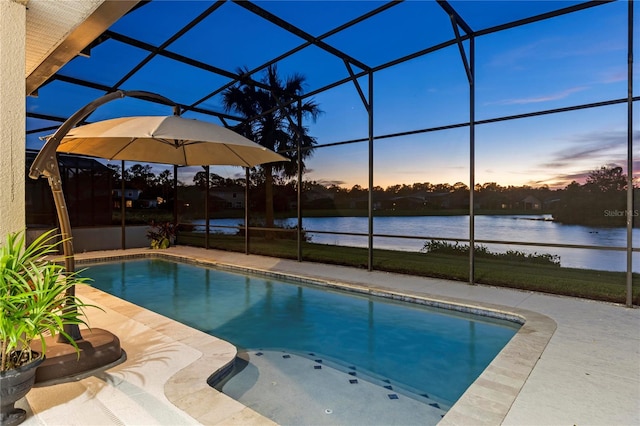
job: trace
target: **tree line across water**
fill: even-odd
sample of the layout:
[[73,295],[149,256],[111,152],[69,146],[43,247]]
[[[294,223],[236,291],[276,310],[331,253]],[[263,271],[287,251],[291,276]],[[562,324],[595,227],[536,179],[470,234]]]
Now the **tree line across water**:
[[[551,214],[554,220],[561,223],[600,226],[625,226],[627,217],[634,219],[639,214],[637,209],[627,210],[627,178],[621,167],[603,167],[590,172],[584,184],[573,182],[562,189],[551,189],[545,186],[536,188],[529,186],[502,186],[494,182],[475,185],[474,209],[477,214],[524,214]],[[411,185],[403,184],[373,188],[373,204],[376,215],[467,214],[469,207],[469,187],[463,183],[451,184],[415,183]],[[328,185],[312,181],[302,181],[302,208],[308,215],[355,215],[366,214],[368,207],[368,189],[358,185],[347,188],[333,184]],[[173,173],[167,169],[155,175],[152,166],[136,164],[125,170],[124,177],[127,188],[141,190],[143,198],[159,198],[167,201],[166,206],[173,206]],[[244,210],[244,193],[245,179],[225,178],[214,173],[209,173],[209,210],[218,216],[226,214],[233,215],[233,210]],[[273,187],[272,198],[274,211],[281,216],[295,215],[297,207],[297,181],[275,173],[272,183]],[[207,173],[203,170],[196,173],[190,183],[178,181],[178,201],[182,212],[189,216],[184,207],[204,205],[204,191],[207,185]],[[257,214],[265,210],[266,179],[261,169],[251,169],[249,199],[251,211]],[[114,187],[120,187],[122,176],[119,166],[109,165],[114,174]],[[232,204],[229,200],[230,192],[243,202]],[[202,211],[193,214],[202,216]]]
[[[295,214],[297,209],[297,173],[306,171],[306,161],[313,155],[317,141],[309,132],[309,128],[303,124],[303,120],[314,120],[323,113],[313,98],[302,98],[306,78],[297,72],[285,78],[279,75],[276,64],[265,69],[259,82],[254,81],[248,66],[237,70],[243,78],[222,92],[222,102],[226,112],[237,114],[243,120],[230,129],[269,149],[280,153],[292,161],[265,164],[252,170],[250,174],[250,209],[263,213],[266,227],[273,227],[275,214],[288,215]],[[492,182],[474,186],[474,212],[479,213],[551,213],[557,222],[601,226],[625,226],[628,217],[635,218],[637,211],[627,207],[627,177],[620,166],[593,169],[583,185],[574,181],[563,189],[504,186]],[[467,214],[470,209],[469,187],[462,182],[451,184],[414,183],[372,188],[373,209],[380,215],[425,214]],[[368,189],[358,185],[348,188],[333,184],[303,181],[301,207],[308,213],[335,215],[363,214],[368,211],[370,200]],[[238,201],[238,195],[245,184],[244,179],[226,179],[200,170],[193,178],[193,184],[183,185],[180,206],[198,204],[203,197],[197,193],[206,187],[209,177],[210,190],[208,208],[214,211],[244,209],[244,201]],[[171,197],[167,192],[171,176],[168,170],[155,177],[150,167],[136,165],[124,172],[124,180],[136,188],[146,192],[145,196]],[[228,198],[230,192],[236,194],[232,200]],[[117,165],[113,170],[118,174]]]

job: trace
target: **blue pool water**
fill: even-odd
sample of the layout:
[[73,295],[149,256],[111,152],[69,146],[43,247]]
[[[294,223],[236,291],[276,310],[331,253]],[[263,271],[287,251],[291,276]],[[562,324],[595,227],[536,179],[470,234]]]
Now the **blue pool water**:
[[233,343],[240,349],[283,350],[317,354],[340,364],[351,366],[379,377],[385,377],[418,393],[427,393],[450,405],[456,401],[519,329],[519,324],[368,296],[330,290],[313,286],[285,282],[256,275],[247,275],[156,259],[145,259],[92,265],[82,274],[92,278],[94,287]]

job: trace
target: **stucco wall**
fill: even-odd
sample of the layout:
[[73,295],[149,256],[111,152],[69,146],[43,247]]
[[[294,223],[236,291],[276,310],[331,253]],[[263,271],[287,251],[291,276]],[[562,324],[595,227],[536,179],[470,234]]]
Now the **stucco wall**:
[[25,111],[26,106],[25,97],[25,54],[26,8],[24,3],[11,0],[1,0],[0,5],[0,190],[0,243],[4,240],[7,233],[21,230],[25,228]]

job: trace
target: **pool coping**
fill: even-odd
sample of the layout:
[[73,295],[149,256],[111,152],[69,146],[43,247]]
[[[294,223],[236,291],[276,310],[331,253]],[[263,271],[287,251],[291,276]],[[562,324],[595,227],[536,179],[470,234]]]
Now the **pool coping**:
[[[548,316],[529,310],[437,295],[415,293],[376,286],[368,286],[355,282],[329,280],[306,275],[286,273],[265,269],[234,265],[209,258],[171,252],[142,249],[113,252],[108,257],[101,253],[87,253],[79,257],[78,264],[149,258],[164,258],[204,266],[211,266],[232,271],[246,272],[369,295],[509,320],[521,324],[521,328],[480,375],[449,410],[439,424],[444,425],[475,424],[499,424],[503,421],[557,328],[556,322]],[[221,413],[208,413],[206,404],[202,404],[204,393],[214,397],[220,393],[207,384],[208,378],[229,368],[235,358],[235,347],[227,342],[234,350],[222,355],[219,351],[211,351],[211,339],[223,341],[212,336],[202,341],[191,338],[188,344],[204,354],[201,358],[173,375],[165,384],[164,393],[171,403],[204,424],[213,424],[210,420],[220,421]],[[242,405],[233,399],[238,405],[232,412],[240,412]],[[176,338],[180,341],[185,334],[181,333]],[[131,315],[128,308],[123,314]],[[264,422],[271,421],[265,417]]]
[[[265,425],[275,425],[275,422],[210,386],[209,381],[229,372],[232,368],[237,354],[237,349],[233,344],[160,314],[88,285],[82,285],[75,290],[81,299],[90,301],[107,312],[113,312],[138,323],[159,333],[169,340],[186,346],[197,351],[201,354],[195,361],[174,372],[164,384],[163,392],[168,401],[201,424],[207,425],[222,424]],[[106,262],[128,259],[156,258],[152,253],[148,255],[131,255],[117,256],[105,261],[100,258],[86,257],[76,263],[81,268],[84,263]],[[126,337],[121,341],[123,350],[127,350]]]

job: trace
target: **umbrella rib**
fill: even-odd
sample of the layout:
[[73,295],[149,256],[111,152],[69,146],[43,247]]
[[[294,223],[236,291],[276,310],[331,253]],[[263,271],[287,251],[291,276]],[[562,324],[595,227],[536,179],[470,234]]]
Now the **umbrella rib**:
[[251,167],[251,165],[245,160],[228,145],[227,144],[223,144],[223,146],[227,149],[234,155],[243,163],[244,163],[244,167]]
[[[234,165],[246,167],[253,167],[245,159],[232,148],[229,144],[220,142],[221,143],[217,143],[226,149],[234,155],[242,164],[232,164]],[[196,141],[185,141],[182,145],[185,161],[185,165],[187,165],[187,158],[185,146],[190,145],[205,144],[214,143],[216,142]]]
[[185,143],[183,143],[180,147],[182,151],[183,163],[185,166],[188,165],[187,154]]
[[[66,141],[62,140],[57,149],[58,152],[73,152],[73,150],[77,148],[80,143],[78,140],[72,140]],[[51,136],[47,137],[46,142],[50,138],[50,137]]]
[[123,146],[110,157],[109,160],[113,160],[114,159],[123,151],[139,138],[131,138],[131,140]]

